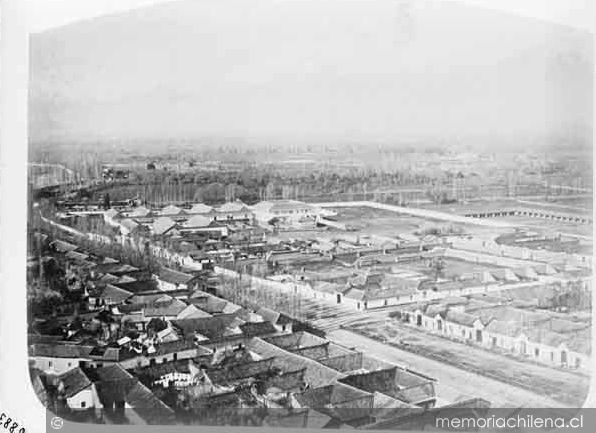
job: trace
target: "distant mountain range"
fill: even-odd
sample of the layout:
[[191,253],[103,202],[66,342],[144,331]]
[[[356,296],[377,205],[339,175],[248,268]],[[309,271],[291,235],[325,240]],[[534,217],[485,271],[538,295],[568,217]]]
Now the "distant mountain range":
[[183,138],[203,136],[374,137],[514,134],[592,134],[593,50],[591,35],[562,26],[447,2],[292,2],[212,0],[206,1],[179,1],[85,21],[32,36],[30,52],[30,141],[124,138]]

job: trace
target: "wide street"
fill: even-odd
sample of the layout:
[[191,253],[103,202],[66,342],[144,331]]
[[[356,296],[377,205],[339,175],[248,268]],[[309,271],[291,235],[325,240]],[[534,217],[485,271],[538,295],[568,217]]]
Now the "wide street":
[[470,372],[453,366],[384,344],[352,332],[345,330],[336,330],[326,334],[329,339],[345,346],[354,347],[362,351],[366,354],[388,362],[411,367],[437,379],[437,393],[439,398],[450,401],[460,400],[467,397],[480,397],[489,401],[493,407],[522,407],[531,408],[558,407],[562,408],[570,406],[542,395]]

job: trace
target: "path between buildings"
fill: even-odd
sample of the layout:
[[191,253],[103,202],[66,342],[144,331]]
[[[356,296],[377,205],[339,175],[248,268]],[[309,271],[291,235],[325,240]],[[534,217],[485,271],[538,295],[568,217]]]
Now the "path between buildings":
[[570,407],[562,403],[542,395],[492,379],[434,360],[390,346],[347,330],[336,330],[327,334],[328,339],[346,346],[353,347],[379,359],[384,361],[406,366],[438,379],[437,392],[439,398],[451,401],[456,401],[468,397],[480,397],[490,401],[493,407],[560,408]]

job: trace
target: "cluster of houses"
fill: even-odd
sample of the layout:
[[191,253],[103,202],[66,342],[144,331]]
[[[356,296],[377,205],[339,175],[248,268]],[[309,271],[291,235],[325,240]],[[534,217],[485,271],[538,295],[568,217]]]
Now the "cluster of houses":
[[428,411],[437,405],[434,379],[401,366],[386,363],[297,328],[299,324],[289,317],[264,307],[252,311],[214,295],[208,282],[212,276],[204,273],[189,273],[163,268],[156,274],[107,258],[96,257],[67,242],[52,241],[51,253],[61,266],[73,273],[80,267],[86,271],[74,290],[84,291],[79,312],[35,318],[31,324],[29,338],[30,366],[34,387],[41,400],[58,413],[107,418],[110,422],[157,423],[179,422],[181,416],[217,417],[221,410],[274,408],[267,423],[281,422],[280,417],[305,427],[344,426],[370,426]]
[[591,364],[591,320],[586,317],[561,314],[537,308],[548,297],[554,295],[553,290],[546,287],[505,290],[487,295],[475,295],[467,297],[450,297],[438,301],[413,304],[403,307],[400,311],[399,318],[410,325],[447,338],[552,366],[573,369],[587,370]]
[[288,200],[264,201],[251,207],[238,200],[217,207],[212,207],[202,203],[197,203],[189,207],[181,207],[170,205],[160,209],[150,209],[144,206],[139,206],[134,208],[110,209],[104,213],[105,221],[111,225],[119,228],[123,235],[137,234],[135,233],[156,236],[177,236],[188,233],[201,233],[224,237],[228,235],[230,226],[236,226],[244,224],[261,226],[270,230],[303,230],[315,228],[320,219],[334,213],[303,202]]

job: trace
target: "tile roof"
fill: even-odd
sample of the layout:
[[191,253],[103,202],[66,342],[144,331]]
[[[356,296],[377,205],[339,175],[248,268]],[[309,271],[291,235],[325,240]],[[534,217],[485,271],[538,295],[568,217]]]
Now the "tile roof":
[[453,309],[449,309],[445,316],[445,320],[448,321],[469,327],[472,327],[476,321],[481,319],[478,316],[459,311]]
[[136,281],[127,282],[123,283],[119,282],[113,284],[120,288],[132,293],[136,293],[153,292],[158,290],[158,282],[155,280],[150,280],[140,281],[136,280]]
[[187,308],[187,304],[180,300],[175,298],[174,297],[170,303],[161,306],[155,307],[148,307],[144,309],[144,315],[147,317],[152,317],[171,316],[175,317],[181,312]]
[[115,209],[112,208],[104,212],[104,215],[108,217],[109,218],[114,219],[121,216],[120,212]]
[[304,368],[306,369],[304,378],[307,383],[314,387],[328,385],[341,376],[341,373],[305,357],[293,354],[282,349],[257,337],[246,343],[246,348],[264,357],[275,357],[274,366],[279,368],[283,371],[291,371]]
[[58,358],[89,358],[90,351],[94,348],[91,346],[86,346],[71,344],[60,344],[40,343],[36,343],[29,346],[29,355],[34,356]]
[[140,227],[139,223],[132,219],[123,219],[120,223],[121,226],[130,231],[134,231]]
[[64,253],[72,251],[78,249],[78,246],[64,241],[58,240],[54,241],[49,245],[51,245],[58,251]]
[[247,206],[242,202],[239,200],[234,201],[236,202],[229,202],[222,205],[218,208],[217,209],[218,212],[234,212],[247,211],[249,210]]
[[116,286],[108,282],[99,295],[99,298],[110,301],[110,303],[114,304],[118,304],[123,302],[132,296],[134,294],[131,292]]
[[77,394],[92,385],[92,383],[86,375],[81,368],[77,367],[58,376],[58,380],[61,381],[64,387],[64,393],[65,397],[69,398]]
[[174,284],[186,284],[195,279],[195,276],[171,269],[162,267],[159,272],[159,279],[166,282]]
[[485,332],[511,337],[518,337],[522,331],[522,327],[518,324],[510,322],[506,322],[498,320],[491,320],[485,328]]
[[88,254],[86,254],[79,252],[72,250],[74,251],[68,251],[65,255],[66,258],[74,261],[81,262],[87,261],[90,257]]
[[221,315],[203,318],[191,319],[172,320],[171,323],[178,328],[181,329],[186,337],[195,333],[204,336],[211,340],[219,340],[229,335],[231,328],[236,322],[236,317],[233,315]]
[[270,309],[266,307],[260,307],[256,312],[256,314],[260,315],[264,320],[270,322],[275,325],[284,325],[293,323],[293,320],[288,316],[284,314]]
[[129,217],[146,217],[150,215],[151,211],[144,206],[140,206],[136,208],[129,214]]
[[184,223],[184,226],[187,227],[198,228],[207,227],[211,225],[211,219],[202,215],[194,215],[188,220]]
[[432,379],[426,379],[416,374],[397,367],[365,373],[352,375],[340,378],[339,381],[355,387],[372,393],[376,391],[405,402],[415,404],[435,397],[435,393]]
[[117,263],[105,263],[97,264],[93,269],[94,272],[99,273],[109,273],[118,276],[129,273],[134,272],[140,270],[133,266],[116,262]]
[[249,338],[251,337],[260,336],[270,335],[276,333],[277,331],[273,324],[267,321],[263,322],[248,322],[239,326],[245,336]]
[[195,306],[191,304],[192,305],[188,305],[185,309],[180,312],[176,318],[176,319],[180,320],[181,319],[189,319],[198,318],[213,317],[208,313],[195,307]]
[[162,401],[150,390],[141,383],[137,381],[132,386],[127,394],[125,400],[145,422],[150,425],[155,424],[162,425],[167,424],[171,424],[175,422],[175,412]]
[[160,211],[160,214],[166,216],[173,216],[183,214],[185,213],[184,210],[174,205],[168,205]]
[[198,348],[192,342],[181,340],[176,340],[178,341],[165,342],[158,344],[154,346],[156,350],[152,355],[155,356],[160,356],[194,349]]
[[168,217],[160,217],[155,220],[151,226],[154,235],[160,235],[164,234],[176,226],[176,222]]
[[210,212],[214,209],[210,206],[206,205],[202,203],[197,203],[192,206],[192,207],[188,212],[188,213],[195,214],[205,214]]

